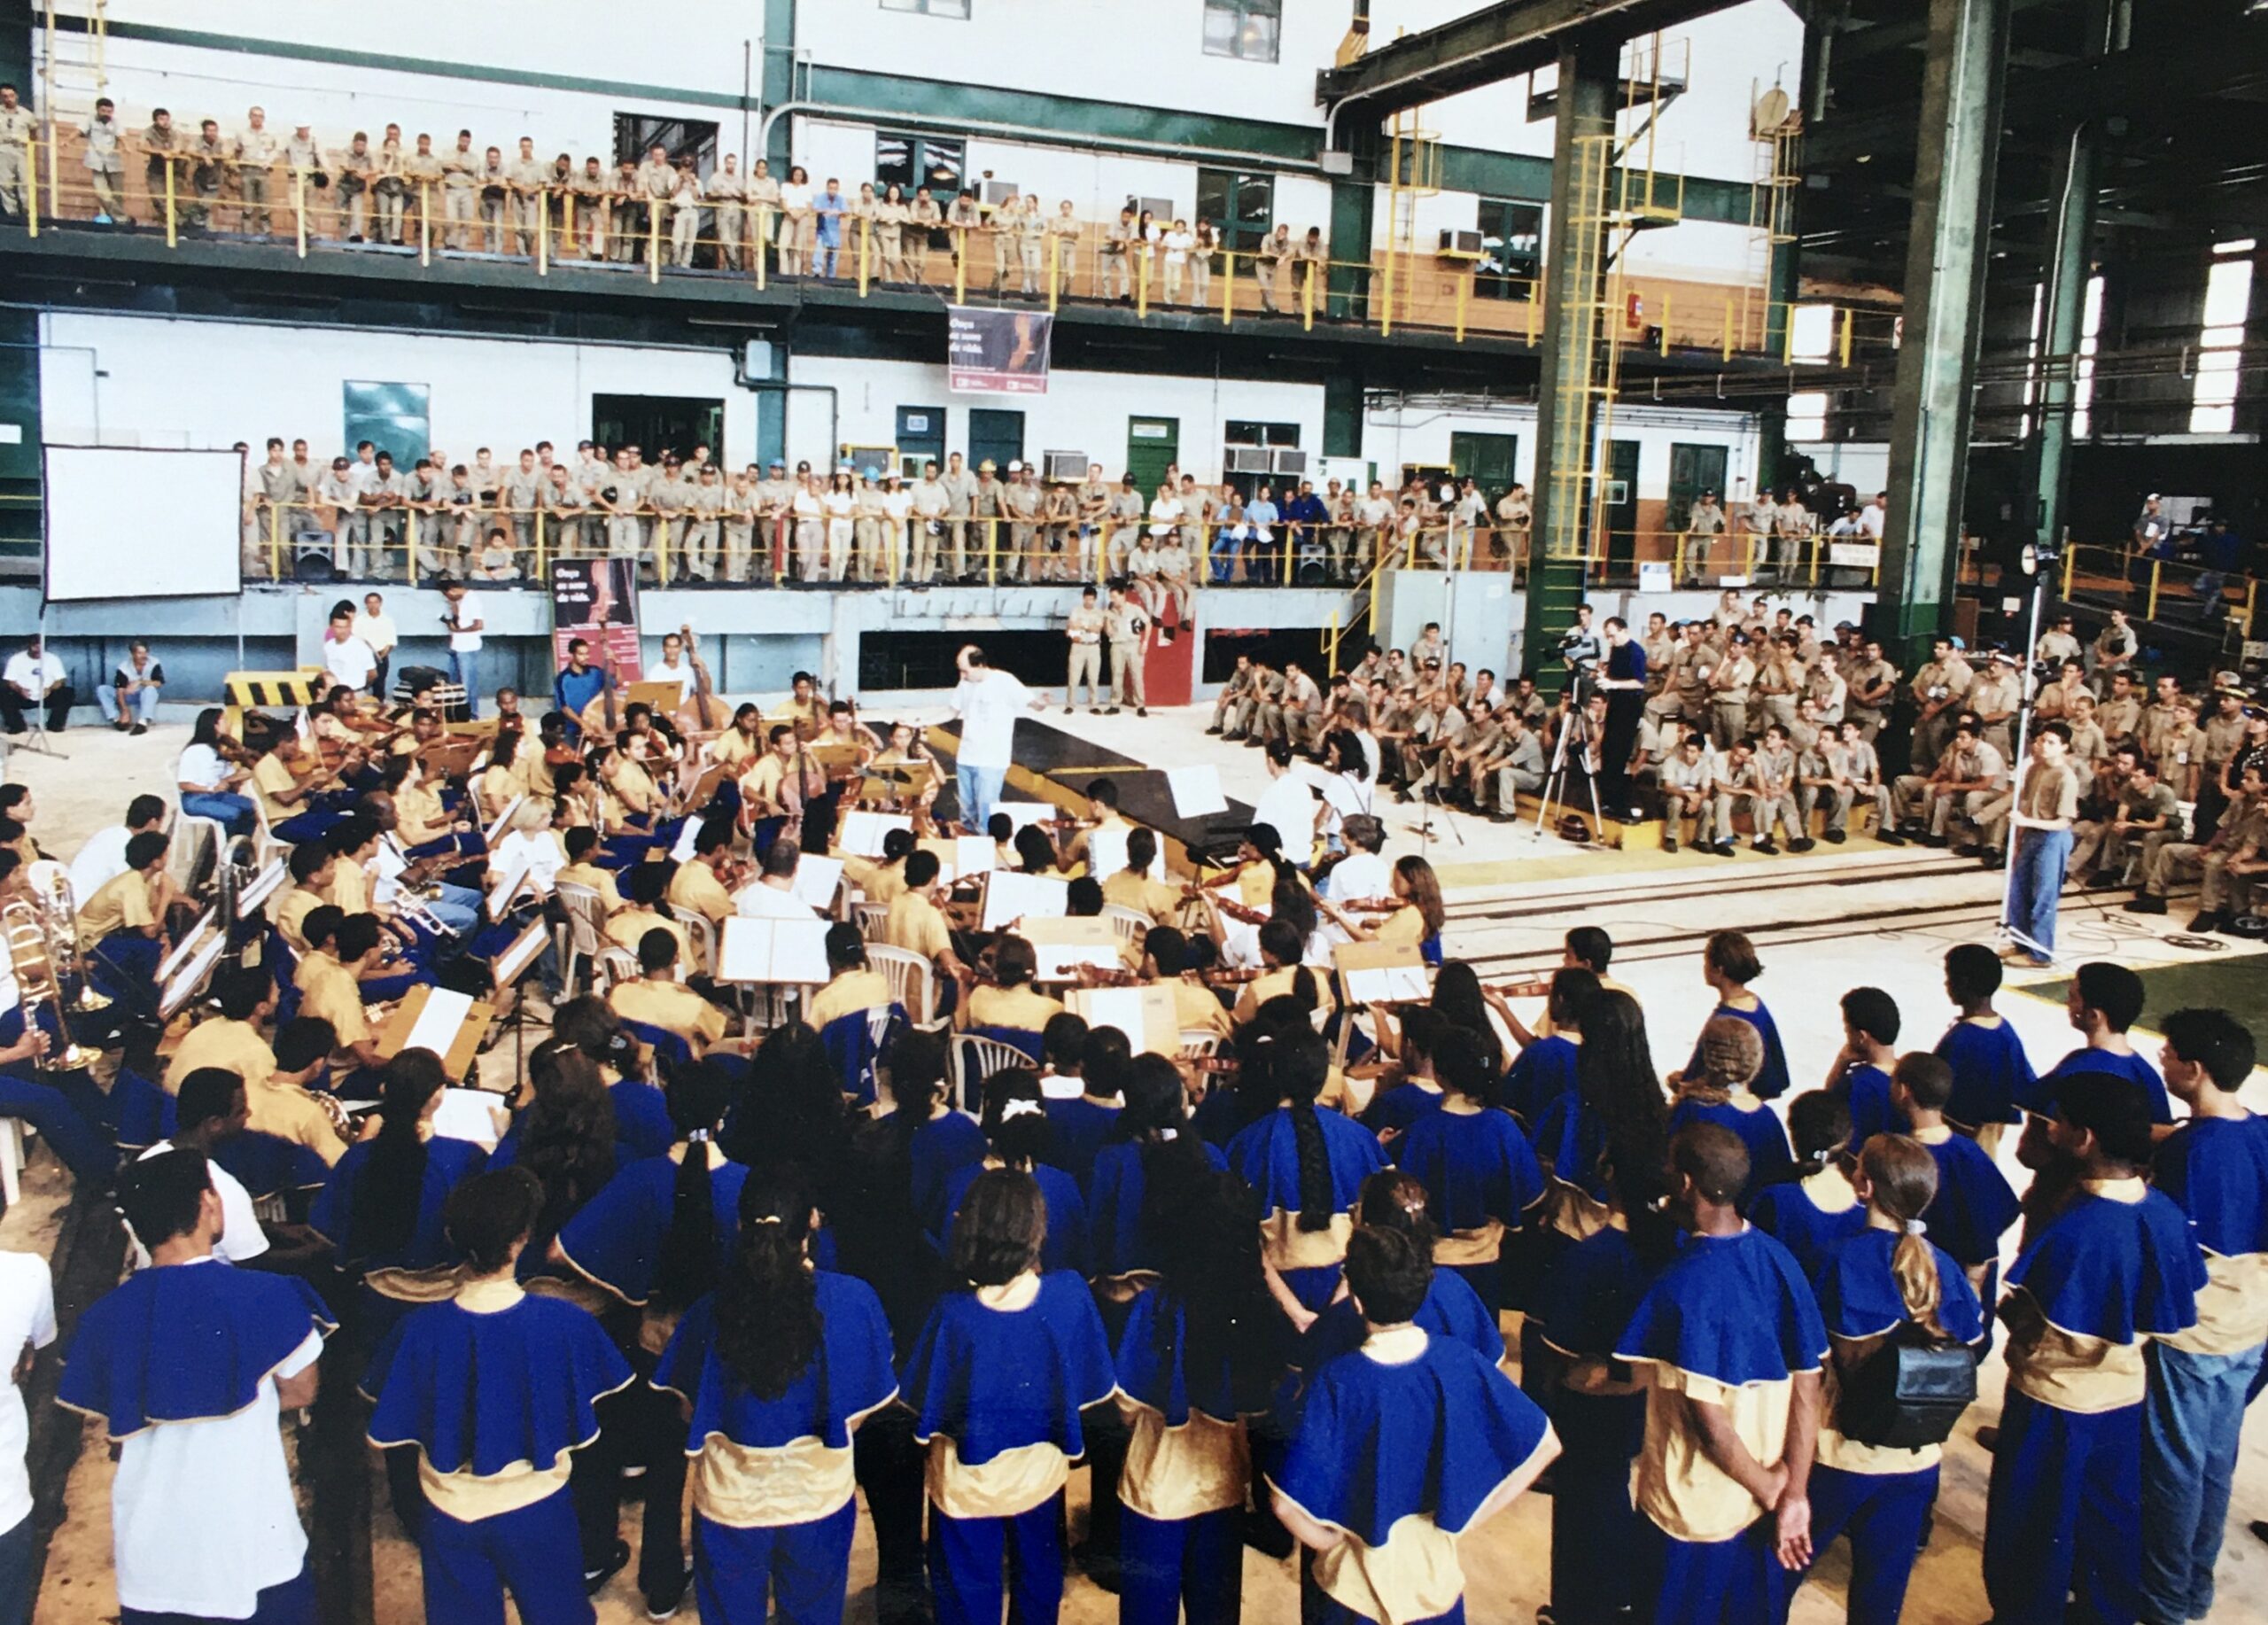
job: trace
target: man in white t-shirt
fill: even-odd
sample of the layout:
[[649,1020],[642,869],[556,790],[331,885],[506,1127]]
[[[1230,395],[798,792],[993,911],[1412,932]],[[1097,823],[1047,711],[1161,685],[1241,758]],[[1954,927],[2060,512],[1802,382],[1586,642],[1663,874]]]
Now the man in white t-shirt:
[[365,594],[362,609],[354,615],[351,629],[370,649],[375,664],[375,690],[383,696],[388,675],[392,652],[399,641],[399,633],[392,616],[385,611],[383,596],[376,591]]
[[[155,796],[143,794],[131,799],[123,825],[103,828],[91,836],[71,862],[68,874],[75,905],[82,909],[104,883],[128,871],[127,847],[134,836],[149,831],[162,831],[167,813],[166,802]],[[0,1625],[4,1625],[4,1615],[0,1615]]]
[[117,1603],[127,1619],[140,1614],[313,1625],[317,1616],[307,1552],[281,1430],[281,1415],[315,1403],[323,1339],[332,1323],[306,1284],[291,1276],[229,1267],[214,1256],[225,1217],[205,1157],[183,1147],[129,1166],[120,1178],[120,1203],[133,1231],[150,1240],[152,1264],[88,1308],[76,1330],[57,1395],[66,1407],[103,1419],[119,1455],[111,1490]]
[[962,647],[956,662],[962,677],[953,696],[954,711],[962,719],[962,730],[956,753],[956,774],[963,826],[982,832],[998,797],[1011,760],[1014,724],[1019,711],[1044,708],[1045,695],[1031,690],[1011,674],[990,668],[981,648],[973,644]]
[[1304,870],[1312,859],[1317,829],[1317,797],[1309,785],[1293,772],[1293,752],[1288,741],[1280,736],[1269,742],[1264,755],[1271,782],[1254,811],[1253,824],[1270,826],[1278,835],[1282,857]]
[[448,634],[448,656],[452,680],[461,685],[465,692],[469,717],[479,718],[479,669],[485,620],[462,582],[449,582],[443,589],[447,609],[443,620]]
[[[176,1099],[176,1130],[172,1139],[155,1142],[137,1161],[144,1161],[176,1148],[198,1151],[209,1159],[218,1143],[244,1131],[250,1122],[245,1081],[239,1072],[218,1066],[195,1069],[183,1079]],[[224,1224],[212,1250],[214,1256],[230,1263],[243,1263],[268,1251],[270,1245],[246,1188],[215,1161],[209,1168],[212,1185],[221,1200]],[[149,1267],[151,1255],[138,1237],[134,1239],[135,1268]]]
[[24,733],[26,711],[44,711],[44,725],[49,732],[62,732],[75,696],[68,682],[66,671],[60,659],[46,649],[43,637],[34,635],[26,647],[9,658],[0,674],[0,723],[10,735]]
[[795,842],[777,841],[765,851],[759,879],[735,893],[735,910],[742,917],[810,921],[817,919],[817,912],[794,890],[796,872],[802,855]]
[[9,1362],[7,1385],[0,1394],[0,1625],[29,1625],[35,1603],[35,1537],[32,1518],[33,1502],[27,1466],[28,1423],[21,1387],[30,1373],[35,1351],[53,1344],[58,1334],[50,1270],[44,1259],[30,1253],[0,1252],[0,1356]]
[[649,682],[669,682],[676,684],[679,689],[677,705],[681,706],[692,696],[697,677],[687,653],[683,637],[679,632],[664,634],[661,660],[643,672],[643,680]]
[[377,665],[372,650],[353,632],[350,615],[343,613],[334,616],[328,626],[321,653],[322,662],[335,685],[359,691],[369,686],[375,678]]
[[1346,818],[1342,830],[1349,849],[1348,854],[1331,868],[1321,884],[1321,896],[1334,903],[1391,896],[1391,867],[1381,855],[1386,834],[1382,822],[1372,815],[1362,814]]

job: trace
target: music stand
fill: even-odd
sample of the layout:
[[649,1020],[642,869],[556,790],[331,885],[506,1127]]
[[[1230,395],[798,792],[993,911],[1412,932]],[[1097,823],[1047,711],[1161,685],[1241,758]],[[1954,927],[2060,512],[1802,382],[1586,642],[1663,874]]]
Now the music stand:
[[537,964],[549,935],[549,923],[539,915],[522,933],[491,960],[492,995],[510,988],[515,994],[508,1018],[514,1038],[515,1078],[524,1076],[525,995],[520,984]]

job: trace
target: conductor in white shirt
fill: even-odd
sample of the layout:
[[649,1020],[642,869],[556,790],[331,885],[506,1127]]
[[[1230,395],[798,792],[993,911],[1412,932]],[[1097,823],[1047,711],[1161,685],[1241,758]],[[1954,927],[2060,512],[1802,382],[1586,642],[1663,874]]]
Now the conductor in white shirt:
[[760,878],[735,894],[735,911],[743,917],[804,920],[816,920],[817,912],[794,891],[796,871],[802,854],[796,842],[774,841],[762,862]]
[[9,735],[22,735],[26,730],[25,713],[27,708],[43,710],[46,731],[62,732],[75,696],[68,682],[67,673],[59,658],[46,649],[43,637],[35,635],[22,650],[12,657],[0,674],[0,725]]
[[990,667],[981,647],[972,644],[961,648],[957,661],[962,679],[954,694],[954,711],[963,722],[956,758],[956,775],[963,828],[982,831],[998,798],[1012,757],[1014,724],[1020,711],[1040,711],[1045,704],[1045,695],[1032,690],[1011,674]]
[[1264,756],[1271,781],[1254,810],[1252,823],[1269,825],[1277,831],[1284,858],[1303,871],[1312,859],[1317,824],[1317,802],[1313,789],[1293,772],[1293,753],[1288,741],[1280,737],[1269,742]]
[[452,680],[462,686],[465,693],[468,716],[476,720],[479,716],[479,669],[485,620],[462,582],[451,582],[443,588],[448,609],[443,618],[448,635],[448,657]]

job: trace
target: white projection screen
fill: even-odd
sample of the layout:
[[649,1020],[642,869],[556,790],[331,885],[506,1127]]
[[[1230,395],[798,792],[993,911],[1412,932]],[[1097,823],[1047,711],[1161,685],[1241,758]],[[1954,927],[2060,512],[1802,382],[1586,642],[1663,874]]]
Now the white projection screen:
[[242,591],[240,542],[245,465],[239,452],[50,445],[43,446],[45,531],[43,564],[45,597],[50,602],[237,595]]

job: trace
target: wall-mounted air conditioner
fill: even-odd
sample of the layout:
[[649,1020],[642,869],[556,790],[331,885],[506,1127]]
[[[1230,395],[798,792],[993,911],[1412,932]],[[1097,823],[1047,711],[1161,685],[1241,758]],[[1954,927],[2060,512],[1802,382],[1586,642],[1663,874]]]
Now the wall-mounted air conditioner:
[[1043,454],[1044,478],[1050,482],[1076,482],[1084,480],[1091,460],[1084,451],[1068,450],[1064,451],[1050,450]]
[[1484,252],[1483,237],[1478,230],[1443,229],[1439,233],[1437,256],[1445,259],[1479,259]]
[[1298,479],[1307,478],[1309,454],[1298,448],[1279,448],[1272,451],[1272,473]]
[[1272,471],[1271,454],[1267,448],[1256,447],[1229,447],[1226,451],[1225,468],[1229,474],[1266,475]]

